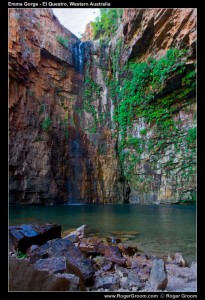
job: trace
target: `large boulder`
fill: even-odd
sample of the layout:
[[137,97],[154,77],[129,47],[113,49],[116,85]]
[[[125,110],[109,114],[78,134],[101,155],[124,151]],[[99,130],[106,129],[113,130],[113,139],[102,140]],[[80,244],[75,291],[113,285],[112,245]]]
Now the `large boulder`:
[[49,273],[48,271],[44,271],[33,268],[35,267],[26,259],[18,259],[10,256],[9,263],[9,291],[81,291],[85,290],[85,286],[83,284],[81,279],[73,274],[57,274]]
[[50,258],[40,259],[35,262],[33,266],[34,266],[35,269],[43,271],[47,271],[51,273],[62,273],[66,272],[66,261],[65,257],[52,257]]
[[168,282],[166,269],[164,261],[161,259],[155,259],[153,262],[153,264],[150,275],[150,281],[151,285],[155,290],[159,289],[161,290],[165,290]]
[[16,226],[10,226],[9,229],[9,249],[14,250],[18,249],[19,251],[26,252],[26,251],[30,246],[35,244],[40,245],[41,245],[45,243],[49,240],[55,239],[61,237],[61,225],[53,224],[46,224],[42,225],[34,224],[28,224],[30,225],[22,224],[24,225]]
[[66,239],[61,239],[57,239],[48,241],[43,245],[36,249],[32,252],[30,254],[30,260],[35,263],[35,257],[37,261],[39,258],[43,258],[46,254],[48,258],[59,257],[65,257],[66,261],[66,267],[69,273],[72,273],[80,277],[86,285],[92,284],[92,277],[94,272],[92,264],[90,259],[85,258],[83,254],[80,249],[73,244],[70,240]]

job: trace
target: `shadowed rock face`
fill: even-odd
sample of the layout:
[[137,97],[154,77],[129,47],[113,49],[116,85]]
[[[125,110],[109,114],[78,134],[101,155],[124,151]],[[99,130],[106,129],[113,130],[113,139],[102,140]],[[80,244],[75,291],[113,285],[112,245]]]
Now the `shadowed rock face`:
[[61,237],[61,225],[51,224],[43,225],[39,225],[35,224],[37,225],[32,225],[10,226],[9,229],[9,247],[12,248],[20,250],[18,251],[26,252],[28,248],[32,245],[41,245],[48,241],[49,240],[59,238]]
[[9,290],[12,291],[82,291],[86,289],[80,278],[72,274],[56,274],[50,273],[46,270],[42,270],[36,266],[35,268],[26,260],[22,260],[14,258],[10,258],[9,263]]
[[[126,182],[118,156],[120,139],[117,135],[118,130],[113,117],[116,104],[116,100],[106,82],[114,77],[113,69],[114,59],[112,55],[118,38],[122,41],[121,53],[116,64],[122,66],[131,59],[142,61],[151,56],[158,58],[164,55],[169,48],[176,47],[180,49],[185,48],[189,50],[189,61],[191,65],[195,60],[196,48],[196,9],[124,9],[122,23],[116,35],[111,41],[109,45],[101,45],[96,41],[89,41],[92,37],[92,29],[88,25],[84,37],[83,43],[67,29],[62,26],[54,15],[51,9],[9,9],[9,147],[10,203],[27,204],[80,203],[141,203],[176,202],[176,198],[184,197],[195,188],[194,178],[187,186],[184,182],[180,191],[176,191],[177,180],[175,174],[165,176],[161,170],[166,159],[169,155],[173,157],[178,155],[172,148],[159,162],[159,167],[156,171],[147,160],[136,166],[136,172],[128,183],[130,187],[129,195],[126,194]],[[193,102],[185,109],[178,107],[177,116],[182,122],[184,127],[192,127],[196,110]],[[180,80],[180,76],[171,78],[166,90],[167,94],[178,88]],[[151,183],[138,187],[134,176],[139,173],[147,178],[151,178]],[[140,130],[142,121],[137,119],[134,130]],[[123,79],[118,74],[120,83]],[[190,95],[190,99],[194,99],[194,95]],[[180,163],[181,157],[177,157]]]
[[[71,241],[64,239],[54,239],[56,240],[51,240],[47,242],[43,245],[37,249],[30,253],[30,258],[33,262],[41,257],[43,258],[46,254],[50,258],[64,257],[66,261],[66,268],[69,272],[74,274],[81,278],[86,285],[91,283],[93,274],[93,268],[90,260],[84,257],[84,256],[80,249],[74,245]],[[44,263],[42,259],[39,265],[42,270],[46,265],[48,269],[49,263],[52,269],[53,262],[48,262]],[[63,268],[63,264],[64,263],[60,262],[60,268],[64,269]],[[55,268],[57,268],[55,263]]]
[[123,33],[127,47],[127,51],[123,52],[123,60],[125,61],[129,58],[137,57],[144,60],[150,56],[160,57],[171,47],[181,48],[192,47],[192,53],[194,58],[196,38],[196,9],[189,8],[177,9],[165,9],[161,8],[147,9],[129,8],[124,10],[123,17]]

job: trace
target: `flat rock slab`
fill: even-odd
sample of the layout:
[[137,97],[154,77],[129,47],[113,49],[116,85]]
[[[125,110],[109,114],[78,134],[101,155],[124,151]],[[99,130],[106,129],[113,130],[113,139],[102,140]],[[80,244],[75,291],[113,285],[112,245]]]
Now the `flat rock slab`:
[[30,224],[28,225],[24,224],[20,226],[10,226],[9,229],[9,243],[10,248],[24,252],[32,245],[41,245],[45,243],[49,240],[55,239],[61,237],[61,225],[53,224],[36,225]]

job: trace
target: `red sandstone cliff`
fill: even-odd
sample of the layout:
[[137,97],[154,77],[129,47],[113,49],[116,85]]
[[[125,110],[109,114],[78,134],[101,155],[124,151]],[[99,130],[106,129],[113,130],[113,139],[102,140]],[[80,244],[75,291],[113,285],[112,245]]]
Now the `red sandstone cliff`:
[[[67,155],[68,147],[66,142],[66,138],[68,123],[68,116],[72,107],[72,103],[75,99],[75,72],[73,66],[72,50],[71,46],[79,40],[73,34],[62,26],[53,14],[51,9],[9,9],[9,78],[9,120],[10,176],[10,202],[37,203],[39,202],[48,203],[52,202],[55,197],[62,199],[66,198],[66,188],[64,182],[68,168],[67,161]],[[57,42],[57,36],[61,36],[69,40],[68,50]]]
[[[10,203],[43,203],[66,202],[69,198],[72,203],[74,197],[81,201],[92,203],[123,202],[123,182],[118,158],[116,154],[117,145],[116,132],[112,127],[115,104],[106,83],[107,79],[111,79],[113,75],[113,63],[111,54],[115,49],[117,39],[122,39],[122,50],[119,61],[122,65],[132,58],[141,61],[150,56],[157,58],[164,55],[169,47],[186,48],[189,52],[189,61],[190,65],[195,59],[196,49],[196,9],[124,9],[122,23],[116,35],[107,46],[100,46],[97,41],[85,44],[84,75],[76,59],[80,52],[80,41],[68,30],[62,26],[54,15],[51,9],[9,9],[9,105]],[[160,176],[161,180],[156,195],[147,184],[146,196],[142,195],[143,200],[138,201],[147,203],[147,197],[152,200],[172,202],[176,197],[174,193],[176,182],[161,171]],[[186,110],[179,111],[184,127],[193,125],[196,109],[193,97],[191,103]],[[86,104],[82,96],[82,86],[86,84],[86,78],[88,74],[93,84],[93,90],[89,97],[94,96],[93,100]],[[138,187],[132,182],[132,202],[139,198]],[[88,24],[84,37],[86,41],[92,39],[92,27]],[[187,189],[186,183],[182,189]],[[163,158],[160,165],[162,169]],[[194,182],[190,188],[194,188]]]

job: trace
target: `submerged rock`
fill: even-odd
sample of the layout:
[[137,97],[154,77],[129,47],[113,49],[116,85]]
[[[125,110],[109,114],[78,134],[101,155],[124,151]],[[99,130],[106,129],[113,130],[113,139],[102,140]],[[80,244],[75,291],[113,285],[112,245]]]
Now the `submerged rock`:
[[27,225],[23,224],[24,225],[16,226],[10,226],[9,229],[9,240],[10,248],[18,249],[19,251],[26,252],[26,251],[30,246],[35,244],[40,245],[41,245],[50,240],[61,237],[61,225],[53,224],[43,224],[45,225],[31,224]]
[[119,238],[114,237],[110,236],[106,237],[106,240],[108,243],[117,244],[121,243],[121,239]]
[[168,282],[166,268],[163,260],[161,259],[155,259],[153,262],[152,271],[151,269],[150,278],[150,282],[152,287],[157,290],[157,289],[164,290],[166,289],[167,283]]
[[138,250],[138,248],[133,246],[131,246],[124,244],[120,243],[119,245],[118,243],[118,246],[123,254],[130,256],[133,256]]

